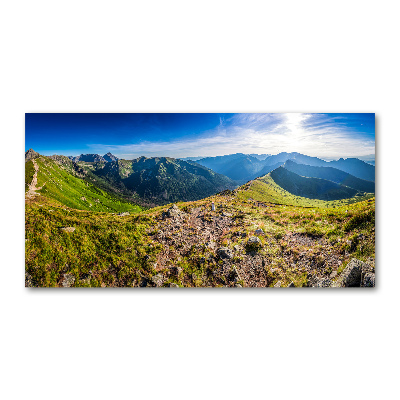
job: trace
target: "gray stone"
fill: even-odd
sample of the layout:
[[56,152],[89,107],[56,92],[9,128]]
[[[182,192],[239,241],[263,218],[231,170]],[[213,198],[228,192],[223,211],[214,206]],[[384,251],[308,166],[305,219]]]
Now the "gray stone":
[[181,214],[181,210],[174,204],[167,210],[166,215],[171,218],[172,217],[176,217],[180,215]]
[[231,259],[233,257],[232,250],[226,247],[222,247],[217,250],[218,256],[222,259]]
[[63,275],[62,286],[65,287],[70,287],[74,284],[75,280],[75,276],[71,274],[65,274]]
[[363,278],[362,286],[365,287],[375,287],[375,274],[370,272],[367,272]]
[[251,236],[248,240],[246,246],[247,251],[256,250],[262,246],[261,240],[256,236]]
[[264,233],[265,232],[261,229],[257,229],[255,232],[255,235],[263,235]]
[[161,287],[163,283],[164,279],[163,275],[159,273],[159,274],[154,275],[151,279],[153,284],[157,287]]
[[361,284],[361,278],[362,268],[364,263],[361,261],[353,258],[343,271],[337,282],[338,285],[342,287],[359,287]]

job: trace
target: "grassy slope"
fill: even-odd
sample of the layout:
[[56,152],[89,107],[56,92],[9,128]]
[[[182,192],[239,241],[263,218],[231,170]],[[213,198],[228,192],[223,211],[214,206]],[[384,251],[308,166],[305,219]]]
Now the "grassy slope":
[[250,182],[238,190],[238,198],[244,200],[253,199],[262,202],[269,202],[279,204],[291,205],[305,207],[321,207],[330,208],[339,207],[343,205],[349,204],[373,197],[373,194],[362,196],[355,196],[348,199],[329,201],[314,199],[310,199],[294,195],[283,189],[274,181],[270,174]]
[[38,178],[38,186],[43,188],[37,192],[47,197],[56,200],[60,203],[71,208],[83,210],[118,212],[130,211],[131,212],[138,212],[142,210],[138,205],[133,204],[123,201],[88,182],[73,176],[65,169],[49,158],[42,157],[36,160],[39,167]]
[[34,168],[33,161],[31,160],[25,163],[25,192],[27,192],[29,188],[29,184],[30,184],[33,178],[35,170]]

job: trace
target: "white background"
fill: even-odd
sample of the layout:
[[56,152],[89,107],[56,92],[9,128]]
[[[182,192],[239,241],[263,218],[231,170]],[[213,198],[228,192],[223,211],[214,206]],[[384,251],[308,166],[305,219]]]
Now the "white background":
[[[1,75],[1,222],[1,393],[3,399],[101,399],[120,398],[223,399],[227,398],[390,399],[398,397],[399,323],[398,298],[399,282],[398,241],[399,47],[398,11],[393,1],[200,1],[7,1],[0,4]],[[375,112],[377,117],[377,287],[373,290],[128,290],[31,290],[24,288],[24,182],[24,112]]]

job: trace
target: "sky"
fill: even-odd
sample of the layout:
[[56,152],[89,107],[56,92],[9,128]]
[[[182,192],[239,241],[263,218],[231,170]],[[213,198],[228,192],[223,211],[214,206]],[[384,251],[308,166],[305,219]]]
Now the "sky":
[[31,148],[43,155],[51,155],[55,154],[71,156],[92,153],[103,155],[108,152],[124,159],[132,159],[142,156],[150,157],[163,156],[179,158],[201,156],[214,156],[238,153],[253,154],[277,154],[281,152],[296,152],[325,159],[332,159],[367,156],[375,153],[375,114],[367,113],[339,113],[335,114],[309,113],[242,113],[236,114],[214,113],[85,113],[27,113],[25,117],[25,151]]

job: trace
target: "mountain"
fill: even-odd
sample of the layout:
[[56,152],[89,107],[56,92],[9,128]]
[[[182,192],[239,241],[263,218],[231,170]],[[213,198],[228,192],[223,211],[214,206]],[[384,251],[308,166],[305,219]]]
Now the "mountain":
[[97,154],[82,154],[79,156],[77,156],[73,158],[73,161],[76,162],[88,162],[93,163],[106,162],[106,160],[101,156]]
[[282,152],[276,155],[269,156],[263,160],[261,160],[253,156],[240,153],[230,155],[204,158],[196,161],[197,163],[213,170],[241,183],[244,183],[248,181],[264,175],[270,172],[290,160],[296,163],[316,167],[332,167],[352,175],[357,178],[374,182],[375,178],[375,167],[355,158],[343,159],[328,162],[317,157],[312,157],[295,152],[290,153]]
[[358,178],[363,179],[369,181],[375,182],[375,168],[374,166],[356,158],[351,158],[345,159],[341,158],[336,161],[332,161],[327,164],[330,166],[348,173]]
[[194,156],[196,157],[191,157],[179,158],[180,160],[187,161],[196,161],[204,158],[204,156]]
[[299,164],[304,164],[312,166],[326,166],[327,162],[316,157],[312,157],[308,156],[295,152],[290,153],[282,152],[276,155],[273,155],[264,160],[266,165],[272,165],[278,163],[284,163],[288,160],[293,160]]
[[109,152],[103,156],[103,159],[108,162],[117,161],[118,159],[117,157],[112,154],[112,153]]
[[317,178],[309,178],[298,175],[281,166],[270,173],[270,175],[275,182],[282,188],[292,194],[298,196],[314,199],[324,200],[328,201],[333,200],[338,200],[352,197],[357,194],[357,190],[323,179]]
[[150,158],[140,157],[134,160],[119,160],[115,162],[108,163],[102,167],[92,172],[123,192],[127,191],[137,196],[144,201],[155,204],[166,204],[171,202],[197,200],[228,189],[233,189],[237,187],[236,183],[227,177],[217,173],[205,167],[192,162],[166,157],[154,157]]
[[358,159],[363,161],[369,164],[374,165],[375,165],[375,154],[368,154],[370,155],[361,156],[357,157]]
[[350,174],[332,167],[315,167],[307,165],[302,164],[298,164],[292,160],[288,160],[284,165],[284,168],[301,176],[306,177],[311,177],[325,179],[346,186],[350,187],[359,191],[370,193],[375,193],[375,186],[374,182],[363,180],[356,177]]
[[40,156],[39,153],[35,152],[31,147],[25,154],[25,162],[27,162],[32,159],[38,158]]
[[265,164],[256,158],[246,154],[238,153],[236,154],[205,158],[195,161],[199,164],[202,165],[241,183],[244,183],[259,176],[260,171],[264,168]]
[[271,156],[271,154],[249,154],[249,156],[251,156],[258,159],[258,160],[262,161]]

